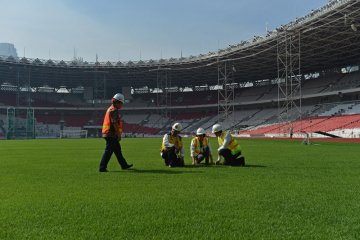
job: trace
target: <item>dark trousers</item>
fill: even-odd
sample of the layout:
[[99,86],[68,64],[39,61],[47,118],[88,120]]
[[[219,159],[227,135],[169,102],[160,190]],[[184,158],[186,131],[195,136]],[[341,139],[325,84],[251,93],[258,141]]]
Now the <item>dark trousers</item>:
[[207,148],[204,148],[204,152],[200,154],[204,155],[200,158],[196,157],[198,163],[199,163],[205,159],[205,163],[208,164],[209,162],[209,158],[210,154],[209,147],[205,147]]
[[241,152],[240,152],[235,155],[233,155],[229,149],[221,149],[219,152],[219,156],[220,154],[223,158],[224,156],[224,165],[239,166],[245,166],[245,159],[241,154]]
[[175,148],[173,147],[171,148],[167,148],[163,150],[161,155],[164,160],[166,166],[175,167],[180,167],[184,166],[184,163],[183,159],[178,157],[175,152]]
[[115,155],[121,167],[121,168],[125,168],[128,165],[125,159],[122,154],[121,147],[119,142],[116,138],[106,137],[105,136],[106,145],[105,150],[100,163],[99,170],[105,170],[107,167],[109,161],[113,153],[115,153]]

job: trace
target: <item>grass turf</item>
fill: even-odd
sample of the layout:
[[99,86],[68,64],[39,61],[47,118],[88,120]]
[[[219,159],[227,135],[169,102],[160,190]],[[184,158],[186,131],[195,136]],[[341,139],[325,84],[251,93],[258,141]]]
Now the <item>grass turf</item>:
[[[358,144],[340,143],[322,143],[306,146],[297,142],[258,140],[240,140],[247,163],[247,167],[243,168],[220,166],[175,168],[171,169],[164,166],[159,154],[160,139],[122,139],[123,152],[129,163],[134,163],[134,170],[122,171],[118,165],[114,155],[110,161],[108,173],[98,173],[98,165],[106,143],[101,139],[54,140],[0,141],[0,239],[360,239],[360,233],[360,149]],[[189,148],[190,139],[185,139],[185,163],[190,166]],[[216,142],[212,139],[211,145],[216,149]]]

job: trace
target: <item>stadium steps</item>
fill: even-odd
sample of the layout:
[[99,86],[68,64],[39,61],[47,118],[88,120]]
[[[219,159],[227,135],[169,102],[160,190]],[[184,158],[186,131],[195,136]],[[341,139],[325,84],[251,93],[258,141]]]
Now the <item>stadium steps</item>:
[[326,104],[324,105],[320,105],[320,107],[315,111],[314,111],[312,115],[316,115],[318,116],[323,114],[336,106],[335,104]]
[[257,125],[259,126],[267,124],[270,124],[275,123],[271,121],[277,119],[277,116],[275,115],[273,115],[267,118],[264,118],[262,122],[259,124]]
[[332,138],[341,138],[341,137],[336,135],[321,131],[317,131],[314,133],[320,134],[326,136],[328,136]]
[[[317,115],[316,112],[321,111],[319,110],[323,107],[320,105],[315,105],[313,109],[307,113],[307,116],[312,116]],[[305,115],[304,117],[306,117]]]
[[144,121],[148,122],[150,118],[151,114],[149,113],[143,121]]
[[[253,118],[260,112],[263,110],[261,109],[259,109],[259,110],[250,115],[251,116],[246,117],[238,122],[235,126],[234,124],[234,128],[239,126],[244,125],[244,122],[247,122]],[[264,125],[263,122],[262,124],[250,125],[248,123],[248,126],[245,131],[245,132],[249,131],[253,131],[257,129],[261,128],[262,125]]]
[[[170,131],[172,125],[172,121],[174,120],[171,119],[167,119],[167,120],[158,133],[159,134],[163,135],[164,134],[168,132],[169,131]],[[159,123],[161,120],[162,119],[159,119]]]
[[275,86],[276,86],[278,85],[274,85],[272,86],[266,90],[266,91],[261,94],[260,95],[257,99],[256,97],[256,101],[258,101],[259,100],[267,94],[268,94],[272,91]]
[[195,129],[196,129],[198,125],[199,124],[195,124],[199,122],[198,121],[197,119],[193,119],[191,123],[184,128],[183,127],[183,131],[188,132],[192,132],[194,128]]
[[[304,131],[307,129],[311,129],[318,125],[320,125],[328,120],[332,118],[333,117],[325,117],[320,121],[318,121],[313,124],[310,124],[302,129]],[[316,118],[315,120],[317,120]],[[310,130],[309,132],[311,132]]]
[[344,129],[345,124],[346,125],[350,126],[349,124],[357,121],[360,120],[360,116],[352,115],[345,115],[341,116],[324,117],[312,120],[317,122],[303,129],[308,129],[307,132],[314,132],[319,131],[328,132],[341,129]]
[[252,118],[253,116],[259,112],[260,111],[256,111],[256,112],[248,116],[246,116],[243,118],[242,118],[239,120],[237,122],[233,127],[234,128],[244,127],[243,126],[249,127],[249,125],[247,124],[243,124],[243,122],[245,122]]
[[330,83],[323,89],[318,93],[322,93],[327,91],[331,91],[332,90],[332,86],[336,86],[336,84],[344,78],[347,76],[345,74],[343,75]]
[[344,124],[341,128],[342,129],[346,129],[359,128],[360,126],[360,114],[356,114],[358,115],[353,115],[353,116],[355,119],[348,123]]
[[342,129],[351,128],[355,128],[358,123],[359,123],[360,119],[360,115],[345,115],[341,116],[337,116],[330,120],[332,121],[326,125],[330,126],[329,127],[328,131],[332,131]]
[[[205,126],[203,125],[208,122],[212,117],[213,119],[213,116],[209,116],[200,121],[196,120],[193,123],[195,124],[191,124],[188,129],[192,131],[196,131],[199,127]],[[206,130],[209,128],[205,129]]]
[[151,114],[149,114],[141,121],[140,125],[143,127],[147,127],[144,125],[147,124],[149,121]]
[[262,111],[262,109],[259,109],[259,110],[255,112],[251,115],[241,120],[239,123],[240,124],[243,122],[248,121],[254,117],[255,115]]

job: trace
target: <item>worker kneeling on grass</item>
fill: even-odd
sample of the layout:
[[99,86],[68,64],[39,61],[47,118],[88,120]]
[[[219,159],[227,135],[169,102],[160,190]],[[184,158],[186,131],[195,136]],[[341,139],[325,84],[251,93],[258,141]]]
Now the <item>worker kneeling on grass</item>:
[[208,137],[206,137],[206,134],[204,129],[203,128],[199,128],[196,132],[196,136],[192,139],[190,149],[190,153],[192,160],[192,165],[196,165],[203,161],[205,158],[205,164],[209,164],[209,160],[210,158],[210,163],[213,163],[212,151],[210,146]]
[[245,166],[245,159],[242,155],[241,152],[241,148],[236,139],[233,138],[229,131],[223,131],[222,126],[219,124],[215,124],[212,128],[212,133],[213,133],[217,136],[219,146],[218,151],[218,159],[215,164],[219,164],[222,156],[224,159],[224,165],[239,166]]
[[182,140],[181,136],[178,134],[180,133],[182,129],[182,125],[179,123],[175,123],[172,127],[171,131],[165,134],[163,138],[162,145],[160,150],[160,154],[163,159],[164,159],[165,163],[166,166],[171,167],[180,167],[184,166],[184,152]]

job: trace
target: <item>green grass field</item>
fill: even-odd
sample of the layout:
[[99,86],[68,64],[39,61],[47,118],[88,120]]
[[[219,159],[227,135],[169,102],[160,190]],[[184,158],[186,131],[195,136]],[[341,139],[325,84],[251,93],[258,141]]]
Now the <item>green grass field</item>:
[[[247,167],[207,166],[191,167],[189,153],[190,139],[185,139],[186,168],[166,168],[159,155],[160,138],[158,139],[122,139],[123,152],[129,163],[134,163],[134,170],[122,171],[118,165],[114,155],[110,161],[108,173],[98,173],[98,167],[105,145],[104,139],[81,139],[0,141],[0,239],[360,239],[360,149],[358,144],[342,143],[322,143],[306,146],[298,142],[259,140],[240,140],[247,163]],[[213,149],[217,149],[213,140]]]

